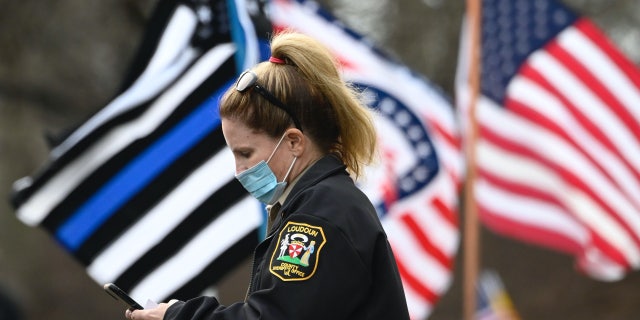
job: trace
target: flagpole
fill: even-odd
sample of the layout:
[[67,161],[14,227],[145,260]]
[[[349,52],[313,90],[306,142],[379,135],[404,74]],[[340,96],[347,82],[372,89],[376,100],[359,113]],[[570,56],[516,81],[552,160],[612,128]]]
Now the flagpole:
[[469,73],[469,83],[470,93],[467,119],[469,124],[466,141],[467,177],[465,185],[464,211],[465,215],[464,232],[463,292],[463,315],[465,320],[473,320],[476,307],[476,286],[480,261],[480,251],[479,222],[473,187],[476,177],[476,145],[478,130],[476,119],[476,105],[479,93],[480,57],[479,46],[480,38],[481,0],[467,0],[467,17],[470,28]]

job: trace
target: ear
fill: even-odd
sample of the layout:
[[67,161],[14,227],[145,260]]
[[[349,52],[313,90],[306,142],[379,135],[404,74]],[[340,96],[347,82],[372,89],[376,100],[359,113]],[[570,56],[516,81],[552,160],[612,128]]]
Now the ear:
[[295,128],[287,129],[285,138],[287,148],[292,152],[294,156],[299,157],[304,153],[307,147],[307,143],[308,143],[307,139],[304,135],[299,129]]

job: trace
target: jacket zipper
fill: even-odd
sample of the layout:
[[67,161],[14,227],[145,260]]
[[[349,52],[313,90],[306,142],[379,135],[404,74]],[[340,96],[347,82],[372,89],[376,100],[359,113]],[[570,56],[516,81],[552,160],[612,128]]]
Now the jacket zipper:
[[256,256],[258,248],[264,243],[271,240],[273,238],[273,234],[266,238],[257,246],[256,247],[253,252],[252,259],[251,270],[250,281],[245,297],[244,301],[246,302],[250,293],[251,293],[254,286],[254,279],[256,272]]

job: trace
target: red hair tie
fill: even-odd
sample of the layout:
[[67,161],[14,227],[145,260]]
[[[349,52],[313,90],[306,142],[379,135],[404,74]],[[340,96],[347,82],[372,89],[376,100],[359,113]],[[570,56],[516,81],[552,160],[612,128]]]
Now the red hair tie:
[[285,64],[285,61],[282,59],[271,56],[269,59],[269,63],[270,62],[278,64]]

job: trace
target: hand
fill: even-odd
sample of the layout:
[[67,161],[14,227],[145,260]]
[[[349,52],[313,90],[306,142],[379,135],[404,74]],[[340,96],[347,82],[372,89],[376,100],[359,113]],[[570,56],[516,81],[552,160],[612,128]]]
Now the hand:
[[138,320],[162,320],[166,311],[170,305],[176,302],[178,300],[172,300],[168,303],[160,303],[157,307],[152,309],[136,310],[129,310],[129,309],[125,311],[125,316],[127,319]]

